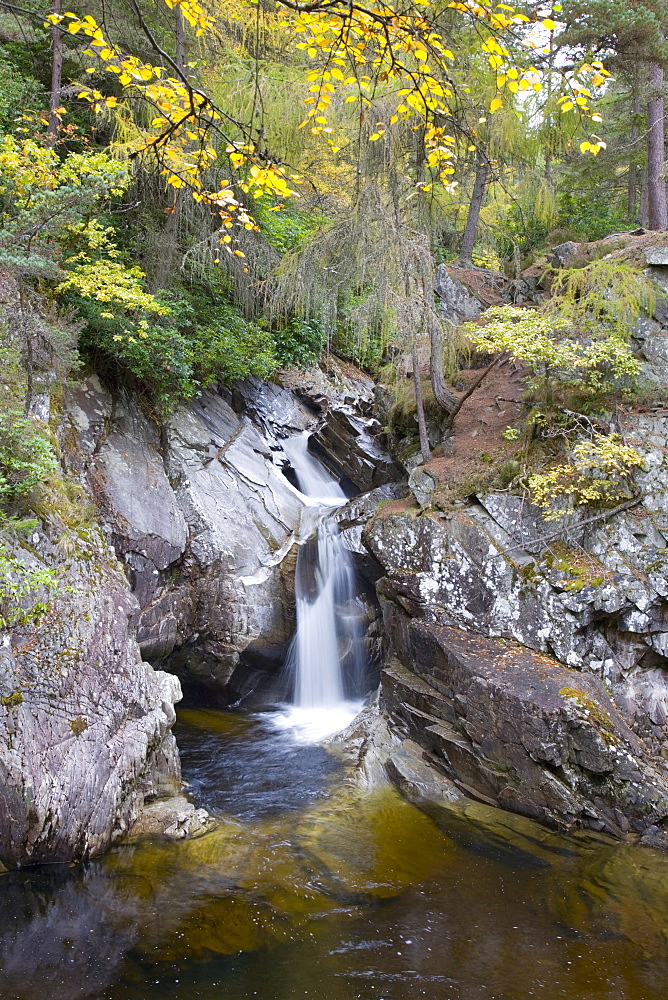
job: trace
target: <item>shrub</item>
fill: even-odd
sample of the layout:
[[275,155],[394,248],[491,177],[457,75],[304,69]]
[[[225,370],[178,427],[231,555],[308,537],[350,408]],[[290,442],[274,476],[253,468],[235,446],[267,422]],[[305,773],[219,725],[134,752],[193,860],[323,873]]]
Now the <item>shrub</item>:
[[283,367],[291,367],[304,368],[316,364],[326,344],[326,336],[320,323],[314,319],[306,320],[295,317],[286,322],[283,326],[273,330],[272,334],[276,349],[276,356],[279,364]]
[[619,335],[604,336],[599,339],[583,338],[569,335],[570,325],[567,318],[512,306],[500,306],[489,309],[485,314],[485,323],[482,327],[472,323],[466,325],[466,333],[477,348],[486,352],[503,352],[527,366],[532,371],[528,382],[535,393],[550,404],[563,395],[564,388],[568,387],[588,396],[600,397],[613,392],[622,379],[632,386],[641,368],[629,346]]
[[57,468],[57,462],[45,427],[34,418],[24,416],[21,410],[12,408],[0,413],[0,507],[12,511],[24,504],[35,487]]
[[48,609],[49,603],[60,591],[55,570],[48,568],[37,568],[28,566],[13,554],[1,537],[0,539],[0,629],[7,629],[33,622],[37,622]]
[[566,512],[560,501],[567,500],[578,506],[594,503],[599,504],[617,503],[633,496],[632,471],[644,465],[644,460],[633,448],[623,445],[617,436],[595,434],[590,440],[582,441],[574,446],[568,463],[556,465],[545,472],[532,474],[527,481],[533,502],[540,507],[546,520],[558,519]]

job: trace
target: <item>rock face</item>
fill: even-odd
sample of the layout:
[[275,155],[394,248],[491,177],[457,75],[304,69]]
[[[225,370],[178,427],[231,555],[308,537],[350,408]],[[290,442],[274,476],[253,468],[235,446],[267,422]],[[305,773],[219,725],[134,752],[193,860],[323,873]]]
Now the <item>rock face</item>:
[[[655,789],[664,778],[663,757],[668,756],[666,645],[668,546],[660,527],[664,502],[662,450],[657,448],[657,423],[645,414],[634,425],[637,438],[651,427],[653,443],[645,442],[654,459],[645,473],[646,507],[617,514],[612,520],[581,524],[575,516],[561,538],[548,546],[543,539],[555,526],[544,522],[536,508],[509,494],[491,494],[453,514],[377,516],[366,528],[364,540],[386,574],[377,585],[385,606],[384,632],[391,656],[404,665],[390,667],[383,682],[384,703],[413,739],[436,752],[432,720],[445,718],[450,725],[458,720],[460,741],[466,737],[468,749],[449,757],[447,773],[489,800],[562,827],[603,823],[600,828],[620,834],[627,830],[620,816],[626,815],[632,830],[643,829],[643,821],[630,804],[632,782]],[[479,635],[517,641],[527,648],[513,657],[499,660],[503,646],[489,646],[482,659],[503,664],[503,674],[513,690],[515,722],[493,726],[490,715],[477,719],[478,735],[473,739],[472,719],[456,700],[442,717],[443,684],[429,670],[451,670],[451,693],[467,682],[452,664],[469,662],[462,652],[434,651],[444,635],[472,643],[472,662],[480,663]],[[613,719],[601,729],[594,724],[590,736],[594,746],[598,730],[608,769],[590,782],[579,773],[572,736],[575,716],[584,702],[557,695],[563,689],[578,691],[593,705],[590,721]],[[536,758],[526,739],[520,745],[528,758],[521,769],[513,756],[516,779],[511,792],[496,784],[521,731],[535,730],[534,715],[543,732],[553,731],[556,758]],[[615,733],[614,747],[625,746],[642,778],[629,778],[624,788],[616,782],[632,766],[604,748],[607,729]],[[591,813],[595,784],[609,771],[605,804]],[[501,674],[490,677],[477,669],[474,692],[480,684],[502,693]],[[541,788],[555,784],[563,800],[545,801]],[[466,761],[479,761],[476,782]],[[525,683],[530,673],[536,673],[536,692]],[[399,706],[402,701],[416,709],[402,715]],[[494,777],[488,788],[483,780],[486,767]],[[646,826],[662,823],[657,814]]]
[[118,564],[95,527],[70,538],[66,532],[58,538],[36,532],[29,547],[16,553],[23,561],[37,569],[60,564],[60,591],[39,624],[25,624],[2,636],[0,650],[0,861],[8,867],[42,862],[65,862],[97,855],[129,830],[147,800],[174,794],[180,787],[180,765],[171,726],[175,718],[173,704],[181,697],[178,679],[143,663],[133,632],[138,608]]
[[384,621],[399,660],[389,665],[383,674],[381,702],[396,726],[436,757],[448,777],[464,792],[561,830],[588,828],[617,836],[663,826],[668,819],[668,776],[655,765],[642,741],[627,727],[597,678],[577,674],[548,657],[542,657],[518,645],[486,639],[460,630],[411,622],[405,614],[392,610]]
[[283,661],[294,627],[294,565],[303,499],[283,472],[289,463],[281,448],[281,438],[310,428],[312,448],[355,491],[395,480],[397,468],[372,435],[379,425],[366,415],[372,396],[366,375],[333,382],[320,373],[304,381],[301,401],[291,389],[253,380],[236,386],[233,394],[206,393],[158,427],[145,416],[134,399],[124,394],[113,400],[95,378],[71,391],[62,423],[61,437],[69,468],[90,487],[114,547],[125,568],[140,609],[137,634],[143,656],[174,670],[193,693],[227,704],[249,692],[261,672],[276,670]]
[[[372,554],[386,568],[385,590],[397,604],[430,623],[476,630],[484,635],[513,639],[535,651],[550,654],[567,667],[596,674],[613,695],[626,720],[659,754],[668,748],[668,676],[664,667],[666,648],[668,545],[657,521],[659,510],[652,514],[644,507],[617,514],[612,520],[579,526],[576,517],[568,530],[548,548],[542,540],[552,529],[531,505],[507,494],[492,494],[452,515],[378,517],[365,535]],[[659,483],[646,472],[648,498],[661,495]]]
[[372,415],[375,399],[375,383],[369,376],[350,365],[337,359],[330,358],[326,373],[320,369],[285,377],[284,382],[319,418],[309,445],[314,454],[350,489],[351,493],[366,492],[396,481],[403,473],[387,450],[387,443],[380,424]]
[[435,272],[434,285],[434,290],[439,302],[438,308],[440,313],[451,322],[460,323],[478,318],[483,312],[484,306],[479,299],[472,295],[462,282],[450,275],[445,265],[440,264]]
[[[229,684],[244,650],[264,661],[281,658],[292,628],[292,592],[282,564],[294,544],[303,502],[273,460],[271,446],[250,419],[237,415],[223,396],[205,392],[196,403],[177,412],[159,429],[142,414],[135,400],[124,396],[112,403],[100,385],[89,383],[75,390],[65,417],[66,439],[78,438],[78,448],[67,447],[78,456],[118,556],[122,559],[139,605],[138,636],[143,656],[165,660],[186,682],[221,691],[227,688],[230,701],[235,699]],[[106,425],[95,417],[101,412],[107,413]]]

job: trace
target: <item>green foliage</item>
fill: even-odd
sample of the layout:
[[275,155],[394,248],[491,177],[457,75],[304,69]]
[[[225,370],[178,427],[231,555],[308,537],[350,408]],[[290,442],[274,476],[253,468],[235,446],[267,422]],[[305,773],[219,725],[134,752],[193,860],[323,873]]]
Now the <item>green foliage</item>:
[[3,372],[0,382],[0,523],[7,523],[10,516],[24,511],[35,487],[58,467],[48,430],[37,418],[25,416],[23,403],[26,389],[26,377],[21,365],[17,349],[6,341],[6,335],[3,331],[0,347],[0,364]]
[[214,318],[205,325],[195,327],[192,343],[192,364],[200,384],[204,386],[218,381],[226,383],[252,375],[266,378],[276,370],[277,364],[274,342],[270,333],[258,324],[245,320],[238,310],[229,304],[217,306]]
[[[468,324],[465,330],[475,346],[484,351],[503,352],[529,369],[528,386],[535,400],[540,401],[529,417],[525,439],[527,451],[536,440],[544,468],[530,473],[525,481],[532,498],[548,520],[558,518],[574,507],[590,504],[608,505],[633,496],[632,473],[643,465],[643,458],[632,448],[623,444],[614,433],[602,433],[601,424],[587,416],[601,411],[615,394],[631,394],[641,367],[627,343],[634,324],[643,311],[651,314],[655,305],[656,290],[640,271],[604,258],[582,268],[551,272],[552,298],[538,311],[509,306],[495,307],[485,312],[486,325]],[[519,438],[518,428],[509,428],[504,435],[509,441]],[[561,461],[555,461],[555,447]]]
[[551,403],[568,388],[588,396],[600,398],[618,389],[621,379],[632,385],[640,370],[640,364],[634,357],[627,343],[618,336],[610,335],[595,339],[569,336],[570,327],[567,317],[510,306],[500,306],[489,309],[485,315],[486,325],[467,324],[466,332],[476,347],[487,352],[504,352],[531,369],[530,386],[539,397]]
[[41,88],[39,83],[32,77],[21,73],[14,62],[1,47],[0,50],[0,133],[7,133],[13,131],[21,121],[20,111],[38,102]]
[[512,260],[516,250],[523,259],[532,252],[544,244],[551,224],[538,216],[533,209],[523,209],[517,202],[513,202],[505,216],[501,229],[497,237],[497,252],[502,260]]
[[301,249],[318,229],[327,224],[328,220],[322,213],[300,210],[293,207],[287,208],[268,205],[266,197],[257,200],[253,208],[253,215],[271,245],[282,255]]
[[326,344],[326,336],[319,322],[315,319],[302,319],[294,317],[281,326],[271,331],[275,345],[277,361],[281,367],[288,367],[305,368],[316,364]]
[[153,400],[166,409],[193,396],[203,387],[216,382],[226,383],[253,375],[266,378],[276,370],[277,364],[272,336],[265,328],[244,319],[240,312],[228,303],[217,299],[209,301],[205,308],[200,297],[197,312],[186,295],[164,294],[152,298],[152,315],[135,310],[117,310],[112,314],[108,303],[81,297],[78,301],[78,312],[87,320],[81,343],[103,366],[112,363],[147,389]]
[[100,200],[123,193],[129,182],[128,167],[103,153],[72,153],[61,161],[55,152],[32,139],[19,140],[11,135],[0,136],[0,263],[20,274],[55,277],[71,242],[73,231],[85,232],[89,214],[93,212]]
[[48,609],[51,601],[60,591],[55,570],[48,568],[39,568],[28,565],[15,555],[5,539],[0,536],[0,629],[8,629],[30,623],[36,623]]
[[633,326],[642,313],[652,315],[656,302],[656,285],[638,269],[615,260],[599,259],[582,268],[568,269],[557,269],[550,272],[552,299],[547,303],[546,314],[566,323],[581,334],[599,338],[610,335],[624,339],[629,337]]
[[27,500],[34,488],[50,473],[54,472],[57,466],[55,457],[46,428],[37,419],[30,417],[24,417],[22,411],[16,408],[10,408],[0,413],[0,507],[10,510],[14,510]]
[[614,232],[626,229],[628,224],[624,215],[611,201],[609,193],[587,187],[581,190],[569,189],[561,192],[558,199],[559,207],[558,225],[566,227],[574,231],[581,240],[594,241],[602,238]]

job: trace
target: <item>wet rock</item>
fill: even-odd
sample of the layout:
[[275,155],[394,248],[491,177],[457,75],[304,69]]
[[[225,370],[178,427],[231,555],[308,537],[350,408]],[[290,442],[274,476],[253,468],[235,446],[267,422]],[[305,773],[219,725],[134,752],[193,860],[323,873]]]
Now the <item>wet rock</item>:
[[[132,398],[122,397],[114,403],[96,380],[75,389],[66,406],[61,436],[78,471],[89,482],[107,532],[123,562],[139,607],[137,632],[143,656],[164,660],[188,683],[226,693],[224,700],[237,700],[232,678],[245,650],[251,647],[254,659],[270,669],[282,660],[293,626],[293,597],[289,561],[304,503],[274,462],[276,445],[246,417],[239,417],[221,395],[211,392],[175,413],[161,429],[148,420]],[[299,424],[300,404],[293,399],[294,420]]]
[[438,803],[448,805],[468,801],[468,797],[441,771],[425,759],[425,752],[419,744],[411,740],[404,740],[387,758],[385,768],[391,780],[408,800],[419,805]]
[[309,448],[341,482],[348,495],[369,491],[400,478],[401,471],[387,450],[384,432],[379,422],[371,416],[375,398],[375,387],[373,379],[352,365],[330,356],[327,360],[325,369],[315,368],[305,372],[282,372],[283,393],[289,387],[293,400],[296,395],[317,417],[309,443]]
[[564,831],[583,827],[622,838],[627,832],[642,833],[654,825],[662,830],[668,821],[668,777],[651,757],[642,741],[628,728],[598,680],[572,671],[553,660],[516,645],[490,640],[460,630],[412,621],[399,608],[387,605],[385,624],[396,659],[383,674],[381,703],[397,730],[435,756],[448,777],[462,792]]
[[215,827],[216,823],[205,809],[196,808],[183,794],[169,798],[157,800],[146,805],[130,831],[130,836],[134,839],[147,836],[164,836],[177,841],[190,836],[202,835]]
[[330,355],[325,358],[323,366],[316,366],[307,370],[296,369],[282,372],[279,380],[282,387],[291,391],[314,412],[319,415],[334,407],[341,405],[351,405],[362,416],[371,416],[374,403],[375,385],[371,377],[351,364]]
[[197,645],[182,642],[175,654],[174,666],[190,679],[219,688],[229,686],[242,654],[250,645],[262,642],[267,648],[267,662],[272,661],[272,649],[280,659],[293,628],[293,580],[284,574],[282,564],[294,544],[304,502],[273,462],[271,449],[257,428],[246,418],[240,419],[220,396],[206,392],[197,403],[173,416],[167,427],[169,466],[175,493],[188,525],[189,543],[180,572],[189,582],[193,612],[189,627],[197,636]]
[[[95,528],[77,536],[77,556],[61,561],[60,594],[54,598],[38,626],[30,623],[1,636],[0,657],[0,861],[8,866],[71,861],[98,855],[126,833],[149,799],[174,794],[180,788],[180,764],[171,728],[175,717],[173,705],[181,696],[178,679],[143,662],[133,633],[138,609],[117,561]],[[16,553],[29,565],[43,569],[60,557],[59,540],[42,533],[33,537],[33,545]]]
[[360,416],[352,404],[340,404],[329,409],[324,420],[309,442],[309,448],[338,478],[350,480],[357,492],[365,492],[395,481],[402,475],[401,470],[387,450],[378,442],[381,431],[380,423],[373,418]]

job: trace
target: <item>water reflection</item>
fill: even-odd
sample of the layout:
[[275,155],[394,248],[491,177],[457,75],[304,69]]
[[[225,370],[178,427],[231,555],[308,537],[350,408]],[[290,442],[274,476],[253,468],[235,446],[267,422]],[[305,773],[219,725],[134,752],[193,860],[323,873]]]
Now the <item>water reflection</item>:
[[[668,981],[668,859],[660,853],[588,838],[565,840],[526,821],[477,804],[458,811],[435,810],[430,818],[407,804],[389,788],[364,796],[348,783],[332,761],[310,756],[301,745],[289,756],[284,734],[270,734],[263,721],[207,712],[184,715],[180,728],[188,776],[205,805],[219,794],[220,827],[208,836],[176,844],[159,841],[122,847],[83,868],[44,868],[0,876],[0,997],[4,1000],[91,998],[98,1000],[187,1000],[216,998],[274,1000],[303,997],[325,1000],[404,1000],[422,996],[445,1000],[527,1000],[532,997],[602,1000],[665,1000]],[[275,800],[286,793],[286,774],[301,791],[279,812]],[[251,809],[253,781],[260,784],[260,807]],[[240,800],[224,796],[240,784]]]

